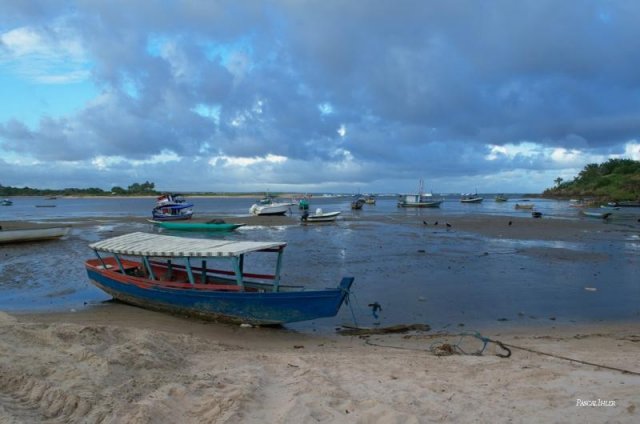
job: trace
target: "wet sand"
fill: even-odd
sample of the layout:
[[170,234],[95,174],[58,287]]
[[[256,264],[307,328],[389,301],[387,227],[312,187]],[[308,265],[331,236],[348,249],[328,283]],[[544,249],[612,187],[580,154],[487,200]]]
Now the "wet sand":
[[[610,224],[599,219],[579,220],[555,219],[533,219],[529,217],[509,217],[471,214],[451,217],[434,225],[436,221],[430,219],[428,223],[422,217],[406,216],[369,216],[364,219],[343,214],[339,219],[351,223],[363,222],[400,224],[420,227],[426,231],[443,232],[465,232],[479,234],[488,237],[501,239],[538,240],[580,241],[594,239],[604,239],[623,234],[640,234],[640,223],[636,222],[623,226]],[[117,217],[66,218],[50,219],[45,224],[22,221],[2,221],[1,225],[6,229],[40,225],[70,224],[74,227],[84,228],[97,225],[114,224],[125,222],[134,223],[147,223],[150,219],[137,216]],[[240,216],[202,215],[188,222],[205,222],[215,219],[221,219],[229,223],[243,223],[253,226],[281,226],[300,225],[299,216]]]
[[[514,327],[485,329],[482,335],[509,345],[513,356],[505,359],[495,355],[504,352],[491,342],[481,356],[464,355],[436,356],[429,350],[435,342],[459,343],[467,353],[481,348],[479,339],[429,332],[360,336],[320,336],[281,329],[247,328],[189,320],[118,304],[111,304],[75,312],[9,315],[0,312],[0,422],[219,423],[301,423],[312,422],[343,423],[502,422],[638,422],[640,411],[640,325],[636,322],[590,325],[561,325],[550,323],[533,328]],[[390,222],[420,228],[427,234],[446,232],[461,235],[472,233],[494,239],[539,240],[578,242],[638,237],[640,226],[612,226],[599,221],[577,221],[466,215],[447,219],[451,227],[423,223],[419,217],[373,217],[362,223],[357,217],[345,217],[352,227]],[[299,225],[293,217],[224,217],[229,222],[242,222],[257,226]],[[533,247],[526,252],[556,261],[572,261],[573,250]],[[120,221],[124,218],[73,219],[74,228]],[[579,406],[580,401],[596,402],[591,406]],[[132,216],[134,223],[147,220]]]

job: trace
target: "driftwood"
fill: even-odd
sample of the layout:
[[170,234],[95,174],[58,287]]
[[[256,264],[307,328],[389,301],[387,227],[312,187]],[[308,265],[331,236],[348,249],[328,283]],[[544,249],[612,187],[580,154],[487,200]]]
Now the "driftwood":
[[405,333],[412,331],[423,331],[425,332],[430,331],[431,327],[426,324],[401,324],[387,327],[368,328],[345,326],[341,329],[337,330],[338,334],[351,336],[370,335],[382,334]]

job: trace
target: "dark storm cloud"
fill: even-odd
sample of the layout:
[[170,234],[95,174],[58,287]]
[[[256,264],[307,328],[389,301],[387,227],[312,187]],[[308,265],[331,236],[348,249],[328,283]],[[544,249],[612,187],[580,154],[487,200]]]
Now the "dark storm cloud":
[[[6,150],[32,155],[39,160],[85,161],[98,156],[121,156],[143,160],[168,149],[190,160],[212,156],[265,157],[268,153],[291,158],[282,175],[297,175],[300,181],[320,176],[289,168],[331,163],[347,153],[360,165],[360,179],[414,178],[417,173],[454,176],[486,174],[511,169],[555,168],[543,155],[484,161],[489,144],[515,144],[526,141],[553,147],[621,153],[623,144],[640,136],[640,29],[640,4],[634,1],[492,1],[488,2],[394,1],[359,2],[355,1],[292,1],[240,2],[228,1],[88,2],[1,2],[0,28],[6,30],[32,23],[45,27],[63,23],[77,34],[93,64],[92,80],[104,92],[72,116],[41,119],[39,127],[31,129],[16,121],[0,123],[0,146]],[[202,106],[215,110],[216,116],[207,118],[195,112]],[[337,133],[342,124],[346,130],[344,137]]]

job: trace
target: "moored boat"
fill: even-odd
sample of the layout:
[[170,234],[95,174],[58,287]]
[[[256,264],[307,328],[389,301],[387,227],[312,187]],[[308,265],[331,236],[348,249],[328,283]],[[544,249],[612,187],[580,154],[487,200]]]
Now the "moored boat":
[[398,197],[397,207],[404,207],[427,208],[434,208],[439,207],[444,200],[442,197],[438,198],[434,197],[432,193],[424,193],[424,184],[422,179],[420,179],[418,189],[418,193],[406,194],[400,194]]
[[318,208],[315,212],[315,214],[308,214],[306,211],[301,217],[301,222],[306,223],[334,222],[341,213],[340,211],[334,212],[330,212],[324,213],[322,209]]
[[169,221],[188,220],[192,218],[193,214],[193,204],[186,202],[182,195],[178,194],[163,194],[157,198],[156,205],[152,211],[153,220],[158,221]]
[[587,210],[580,210],[580,213],[584,216],[594,218],[604,219],[608,219],[612,216],[612,212],[591,211]]
[[474,194],[463,194],[461,197],[460,202],[463,203],[480,203],[485,199],[476,193]]
[[14,228],[4,229],[0,226],[0,244],[5,243],[17,243],[24,242],[41,241],[58,239],[68,234],[70,227],[66,226],[62,226],[58,227],[36,227]]
[[375,205],[376,203],[376,197],[373,195],[369,195],[365,197],[365,202],[366,204]]
[[159,221],[149,220],[149,222],[154,224],[159,227],[170,230],[205,232],[225,232],[232,231],[245,225],[244,223],[236,224],[229,223],[219,220],[215,220],[207,222],[193,222]]
[[[287,286],[280,284],[282,257],[287,243],[198,239],[167,236],[136,232],[90,244],[97,258],[86,260],[85,266],[91,282],[118,300],[145,308],[192,316],[205,319],[264,325],[275,325],[335,316],[348,295],[354,278],[344,277],[337,287],[324,289],[308,289],[298,286]],[[276,253],[275,269],[272,274],[246,272],[247,256],[260,253]],[[229,260],[225,269],[215,269],[207,266],[208,259],[214,259],[217,265],[224,259]],[[196,259],[200,267],[192,266]]]
[[9,206],[13,205],[13,201],[12,201],[9,199],[3,199],[0,203],[3,206]]
[[273,215],[284,215],[291,210],[291,207],[294,206],[294,203],[284,202],[282,203],[272,202],[268,204],[259,204],[259,203],[252,205],[249,211],[252,215],[260,216]]
[[351,209],[356,210],[360,210],[366,202],[366,200],[361,196],[356,196],[351,202]]
[[495,201],[498,202],[507,202],[508,200],[508,198],[503,194],[498,194],[497,196],[496,194]]
[[517,202],[514,208],[518,210],[531,210],[533,209],[535,205],[532,203],[526,203],[524,204],[518,203]]

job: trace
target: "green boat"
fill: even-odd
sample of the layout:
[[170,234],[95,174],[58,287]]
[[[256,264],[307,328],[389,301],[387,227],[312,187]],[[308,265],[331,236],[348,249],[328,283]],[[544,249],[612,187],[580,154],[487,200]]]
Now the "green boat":
[[247,224],[242,223],[240,224],[233,224],[218,220],[216,220],[209,222],[187,222],[165,221],[161,221],[147,220],[150,222],[162,228],[170,230],[189,231],[212,232],[225,232],[232,231]]

